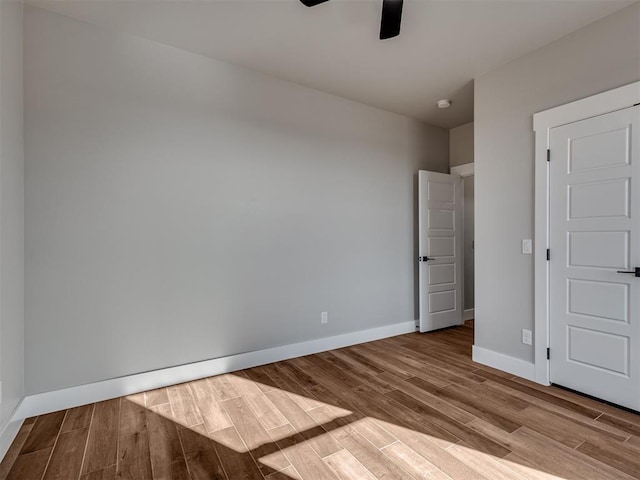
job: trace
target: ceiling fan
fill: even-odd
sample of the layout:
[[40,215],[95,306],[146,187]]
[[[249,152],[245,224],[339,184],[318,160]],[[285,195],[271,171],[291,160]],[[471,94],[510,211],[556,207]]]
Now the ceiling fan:
[[[392,38],[399,35],[400,31],[401,19],[402,14],[403,0],[383,0],[381,20],[380,36],[380,40]],[[301,3],[308,7],[313,7],[329,0],[301,0]]]

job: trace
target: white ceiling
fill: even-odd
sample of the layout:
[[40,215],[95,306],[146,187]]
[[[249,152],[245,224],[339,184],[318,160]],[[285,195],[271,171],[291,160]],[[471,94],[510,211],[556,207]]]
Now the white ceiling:
[[[175,0],[33,0],[28,3],[84,21],[143,37],[270,74],[274,76],[412,117],[447,129],[473,120],[473,78],[631,4],[634,0],[439,0],[405,0],[401,33],[399,37],[384,41],[378,40],[382,0],[333,0],[312,8],[305,7],[297,0]],[[438,110],[434,103],[441,98],[449,98],[454,102],[449,110]]]

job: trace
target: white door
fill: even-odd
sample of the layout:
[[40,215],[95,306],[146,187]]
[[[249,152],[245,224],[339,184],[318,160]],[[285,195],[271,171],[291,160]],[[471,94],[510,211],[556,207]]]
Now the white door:
[[462,185],[460,176],[423,171],[419,171],[419,262],[420,319],[419,328],[421,333],[450,326],[462,324]]
[[550,231],[550,331],[550,381],[635,410],[640,410],[640,279],[630,272],[640,265],[640,108],[637,106],[550,129]]

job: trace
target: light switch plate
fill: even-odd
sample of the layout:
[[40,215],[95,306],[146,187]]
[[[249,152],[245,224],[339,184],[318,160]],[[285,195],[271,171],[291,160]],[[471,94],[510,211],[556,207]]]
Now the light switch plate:
[[532,254],[532,240],[530,239],[523,239],[522,242],[522,253],[525,254]]

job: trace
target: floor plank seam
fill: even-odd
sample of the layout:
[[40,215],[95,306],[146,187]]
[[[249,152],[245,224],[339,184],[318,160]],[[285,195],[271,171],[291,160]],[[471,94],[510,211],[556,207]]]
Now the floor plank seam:
[[86,457],[89,440],[89,436],[91,433],[95,412],[95,404],[93,404],[90,421],[89,422],[87,436],[85,443],[80,469],[80,473],[78,478],[81,479],[83,475],[83,473]]
[[[386,451],[381,450],[381,451],[386,458],[387,458],[401,470],[406,475],[408,479],[415,480],[420,480],[420,479],[413,475],[400,465],[392,458],[388,455],[387,455]],[[406,448],[406,445],[399,441],[400,442],[396,442],[400,445],[404,445]]]
[[52,448],[41,477],[41,480],[45,478],[50,464],[54,454],[55,448],[58,442],[58,440],[61,434],[62,428],[67,417],[69,413],[69,410],[67,410],[64,416],[60,425]]
[[[254,454],[252,450],[250,449],[249,448],[244,439],[239,433],[235,425],[233,427],[236,432],[236,433],[244,445],[246,451],[255,464],[258,470],[258,471],[263,478],[266,476],[260,467],[260,462],[256,459]],[[282,452],[282,449],[276,444],[278,450]],[[291,463],[290,461],[289,459],[289,463]]]
[[185,464],[185,467],[187,471],[187,473],[190,479],[194,479],[189,466],[189,462],[187,460],[187,456],[185,452],[183,438],[182,440],[182,436],[176,429],[177,437],[180,444],[181,451],[183,460]]

